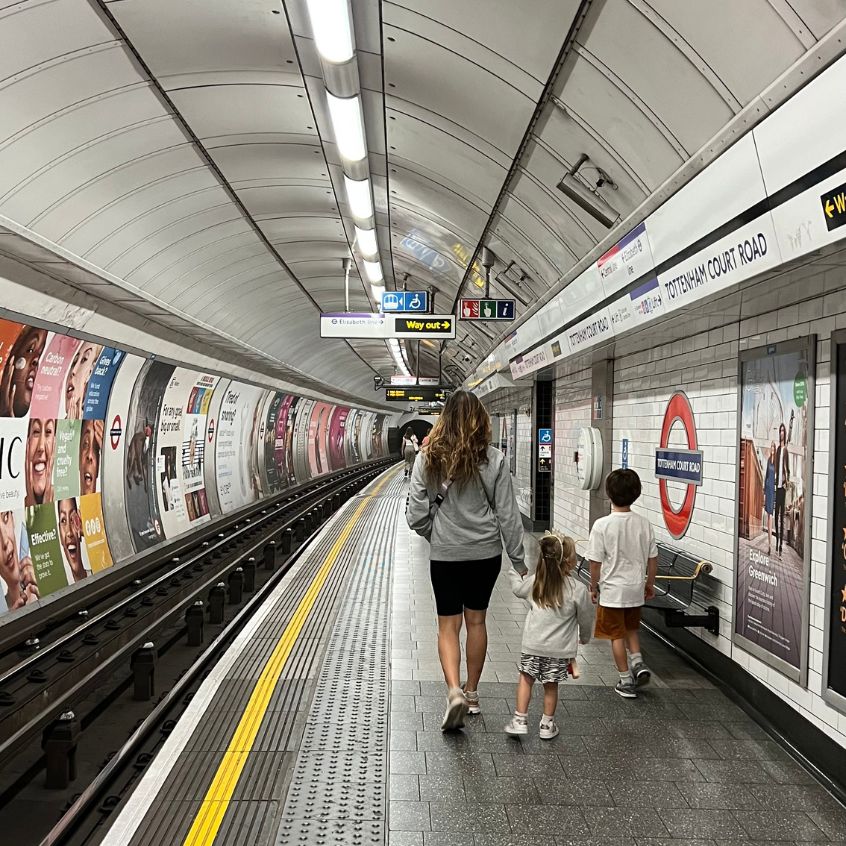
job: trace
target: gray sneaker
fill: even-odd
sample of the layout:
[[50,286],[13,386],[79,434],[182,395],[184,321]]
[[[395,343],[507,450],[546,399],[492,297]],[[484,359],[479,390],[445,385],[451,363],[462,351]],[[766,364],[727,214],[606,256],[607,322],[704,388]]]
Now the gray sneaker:
[[641,661],[631,666],[631,671],[637,685],[638,686],[643,686],[649,684],[651,677],[651,672],[645,664]]
[[621,697],[630,699],[637,698],[637,689],[635,684],[619,681],[615,687],[615,690]]

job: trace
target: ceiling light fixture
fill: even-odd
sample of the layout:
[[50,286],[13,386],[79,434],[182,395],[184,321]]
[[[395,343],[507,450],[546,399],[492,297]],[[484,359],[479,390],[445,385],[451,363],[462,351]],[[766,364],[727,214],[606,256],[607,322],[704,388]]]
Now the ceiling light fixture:
[[381,263],[380,261],[374,261],[364,260],[363,263],[366,275],[370,283],[375,285],[382,282],[384,278]]
[[362,254],[369,258],[378,258],[378,244],[375,230],[371,229],[365,229],[355,226],[355,231],[356,241]]
[[358,180],[352,179],[345,174],[344,179],[349,208],[353,216],[360,220],[367,220],[373,216],[373,206],[369,179]]
[[337,146],[342,157],[352,162],[357,162],[363,160],[367,154],[360,100],[359,96],[347,97],[336,97],[327,90],[327,97],[330,116]]
[[353,58],[354,50],[348,4],[347,0],[307,0],[308,12],[317,49],[320,55],[325,61],[335,64],[345,63]]
[[576,163],[558,183],[557,188],[582,209],[607,228],[613,227],[620,219],[620,214],[597,193],[597,189],[605,185],[616,190],[617,186],[604,171],[596,167],[590,168],[597,171],[596,186],[592,187],[577,175],[579,169],[590,159],[586,154],[582,154]]

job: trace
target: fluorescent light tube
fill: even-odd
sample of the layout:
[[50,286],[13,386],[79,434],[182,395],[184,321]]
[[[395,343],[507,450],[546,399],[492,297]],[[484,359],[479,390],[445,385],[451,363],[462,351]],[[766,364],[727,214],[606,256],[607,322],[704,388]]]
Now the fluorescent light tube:
[[371,284],[377,284],[383,281],[384,278],[380,262],[364,260],[363,262],[366,276]]
[[347,0],[306,0],[313,34],[318,52],[325,61],[338,64],[352,60],[354,53],[349,8]]
[[359,97],[342,98],[336,97],[327,91],[326,95],[336,143],[340,153],[344,158],[352,162],[362,161],[367,153],[362,116]]
[[368,257],[378,257],[378,244],[375,230],[371,229],[362,229],[355,225],[356,241],[362,254]]
[[381,297],[385,290],[384,285],[372,285],[371,290],[373,297],[377,305],[381,305]]
[[351,212],[354,217],[363,220],[367,220],[373,216],[373,207],[369,179],[359,180],[353,180],[344,174],[344,180],[348,203]]

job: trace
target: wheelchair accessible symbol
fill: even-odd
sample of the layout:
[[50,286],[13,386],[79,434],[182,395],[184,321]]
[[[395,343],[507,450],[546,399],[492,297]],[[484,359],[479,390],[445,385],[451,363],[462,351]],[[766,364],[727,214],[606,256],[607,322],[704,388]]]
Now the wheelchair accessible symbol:
[[552,428],[542,428],[538,430],[538,440],[539,444],[552,444]]
[[[664,415],[659,447],[656,451],[656,476],[659,482],[659,497],[666,527],[674,539],[680,539],[686,534],[692,519],[697,487],[702,483],[702,453],[699,449],[693,411],[688,398],[684,392],[678,391],[671,397]],[[669,448],[669,440],[671,431],[676,420],[682,424],[688,449]],[[668,484],[670,480],[686,484],[684,499],[679,509],[674,508],[669,496]]]

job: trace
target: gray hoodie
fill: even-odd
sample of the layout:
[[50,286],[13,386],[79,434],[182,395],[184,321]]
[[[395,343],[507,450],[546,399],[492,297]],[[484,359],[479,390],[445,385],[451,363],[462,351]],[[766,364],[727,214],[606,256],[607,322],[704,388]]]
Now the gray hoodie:
[[524,625],[521,647],[521,652],[530,655],[568,659],[576,658],[579,641],[586,643],[590,641],[595,613],[588,591],[584,584],[571,575],[566,579],[562,606],[558,608],[546,608],[538,606],[531,598],[535,579],[534,573],[521,579],[516,573],[512,573],[512,588],[515,595],[528,601],[529,608]]
[[480,465],[478,476],[462,487],[457,484],[450,485],[443,502],[431,518],[430,510],[437,493],[437,487],[427,484],[425,475],[427,462],[425,450],[420,453],[412,471],[406,516],[409,527],[431,543],[430,556],[432,560],[461,561],[490,558],[502,553],[503,546],[515,570],[521,573],[526,572],[523,544],[523,526],[513,490],[510,473],[502,453],[490,445],[487,451],[487,463]]

